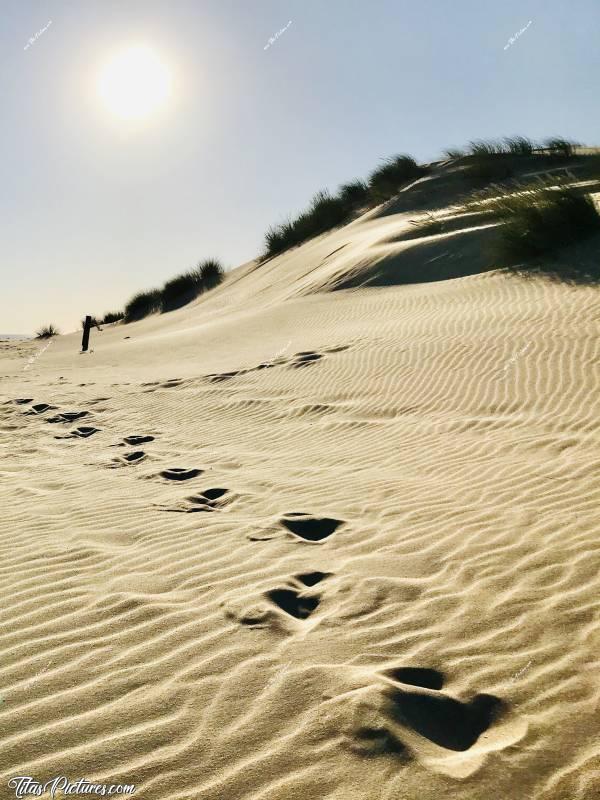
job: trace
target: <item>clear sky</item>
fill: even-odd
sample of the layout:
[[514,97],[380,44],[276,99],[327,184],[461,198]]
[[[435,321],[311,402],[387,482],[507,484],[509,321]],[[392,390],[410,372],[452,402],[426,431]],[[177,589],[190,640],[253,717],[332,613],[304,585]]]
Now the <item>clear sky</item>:
[[[0,333],[28,333],[46,321],[72,331],[84,314],[119,309],[133,292],[157,285],[208,256],[217,256],[230,268],[258,254],[266,227],[307,204],[314,192],[366,174],[385,156],[405,151],[424,161],[437,157],[443,148],[477,138],[523,133],[534,138],[558,134],[589,144],[599,144],[600,0],[251,0],[4,0],[0,25],[2,191],[0,195]],[[170,75],[171,94],[163,105],[143,119],[122,119],[100,100],[96,76],[113,54],[138,43],[155,53]],[[509,38],[528,26],[506,50]]]

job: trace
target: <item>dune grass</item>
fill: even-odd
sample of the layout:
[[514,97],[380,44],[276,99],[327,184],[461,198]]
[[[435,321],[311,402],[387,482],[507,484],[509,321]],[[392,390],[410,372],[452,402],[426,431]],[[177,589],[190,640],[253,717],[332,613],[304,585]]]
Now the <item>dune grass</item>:
[[225,274],[223,267],[217,259],[210,258],[199,263],[196,269],[202,289],[202,291],[207,291],[216,287],[224,280]]
[[[189,303],[202,293],[217,286],[224,278],[224,269],[218,260],[211,258],[199,263],[196,268],[187,271],[165,282],[162,288],[138,293],[131,298],[125,307],[124,312],[118,312],[114,314],[105,316],[104,322],[122,319],[127,323],[141,319],[150,314],[159,311],[163,313],[179,308]],[[107,321],[107,316],[112,318]]]
[[287,217],[280,223],[270,227],[265,234],[265,244],[262,259],[270,258],[348,221],[356,210],[368,206],[375,205],[395,195],[406,181],[416,178],[425,172],[410,155],[398,155],[385,160],[382,165],[372,172],[367,182],[358,180],[342,184],[335,195],[326,190],[321,190],[314,195],[308,208],[294,218]]
[[35,339],[46,339],[51,338],[55,336],[60,335],[58,328],[52,324],[47,325],[43,326],[35,332]]
[[123,319],[125,315],[123,311],[119,311],[115,312],[108,312],[104,314],[100,324],[108,324],[112,323],[117,322]]
[[124,310],[124,321],[127,323],[138,320],[160,309],[161,303],[161,292],[157,289],[136,293],[127,303]]
[[224,271],[219,261],[211,258],[199,263],[195,269],[185,272],[166,282],[161,290],[161,312],[169,311],[180,307],[189,303],[202,293],[219,285],[224,277]]
[[423,219],[415,220],[410,220],[410,223],[413,227],[408,232],[405,238],[417,238],[439,234],[444,232],[446,227],[445,220],[441,219],[440,216],[429,211]]
[[[263,252],[259,259],[263,261],[349,221],[357,210],[376,205],[395,196],[405,184],[427,173],[428,166],[419,165],[411,155],[399,154],[386,159],[365,180],[355,180],[341,185],[335,195],[324,189],[316,193],[306,209],[294,217],[288,217],[268,229],[265,235]],[[491,196],[469,199],[470,211],[478,201],[482,203],[480,210],[503,216],[502,246],[513,253],[540,253],[591,229],[597,213],[592,200],[572,197],[565,189],[561,198],[535,194],[535,202],[529,207],[532,189],[525,190],[527,201],[508,200],[523,193],[513,190],[505,192],[503,201],[490,202]],[[552,137],[540,143],[520,134],[497,139],[475,139],[464,148],[449,148],[443,152],[446,159],[459,160],[467,178],[485,185],[512,178],[516,168],[528,163],[525,159],[573,158],[577,143],[561,137]],[[122,320],[127,323],[157,311],[165,312],[183,306],[202,293],[218,285],[224,278],[223,268],[216,259],[207,259],[196,267],[169,280],[161,288],[138,293],[129,300],[124,311],[105,313],[102,323],[106,324]],[[414,224],[413,233],[423,236],[442,232],[445,224],[432,213]],[[556,230],[549,230],[556,223]]]
[[[569,184],[567,180],[554,178],[526,185],[515,184],[508,187],[492,187],[485,192],[480,192],[464,205],[464,210],[476,210],[485,212],[500,222],[495,255],[502,260],[507,260],[510,265],[520,262],[536,261],[540,257],[600,232],[600,214],[591,196],[580,189]],[[522,272],[528,268],[527,264],[509,268]],[[530,269],[540,270],[539,264],[532,263]]]
[[165,283],[160,291],[160,310],[163,312],[173,310],[187,304],[197,297],[200,291],[199,279],[196,271],[188,271],[177,276],[169,280]]
[[574,156],[574,148],[579,144],[576,142],[567,140],[561,137],[555,137],[544,140],[543,148],[550,154],[568,158]]
[[444,151],[445,159],[465,159],[464,166],[468,177],[479,183],[488,183],[492,181],[506,180],[514,176],[516,168],[522,163],[519,159],[524,158],[549,159],[557,157],[573,157],[577,143],[561,137],[555,137],[538,142],[520,134],[497,139],[483,139],[473,140],[464,148],[451,148]]
[[367,204],[369,201],[369,188],[366,182],[360,180],[356,180],[351,182],[344,184],[339,187],[338,194],[339,198],[345,203],[348,208],[352,208]]
[[382,165],[374,170],[370,175],[368,181],[369,190],[373,198],[382,201],[386,200],[395,195],[400,189],[403,183],[415,179],[425,173],[425,169],[419,166],[411,156],[404,154],[391,157],[385,160]]
[[279,224],[269,228],[265,236],[265,250],[263,258],[271,257],[341,224],[347,220],[357,201],[350,200],[347,189],[344,195],[333,196],[327,191],[323,190],[315,194],[308,209],[300,214],[294,219],[288,218]]

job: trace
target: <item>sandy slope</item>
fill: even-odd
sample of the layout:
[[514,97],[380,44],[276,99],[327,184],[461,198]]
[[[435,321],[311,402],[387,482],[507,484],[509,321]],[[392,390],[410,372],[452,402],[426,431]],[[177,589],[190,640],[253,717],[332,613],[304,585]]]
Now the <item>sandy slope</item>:
[[[410,216],[377,212],[258,268],[252,263],[233,272],[224,285],[185,310],[92,334],[94,353],[80,356],[78,336],[59,337],[26,371],[27,358],[40,344],[4,343],[0,352],[0,499],[2,512],[0,644],[1,797],[10,796],[6,780],[16,774],[47,780],[57,775],[138,785],[136,796],[152,800],[308,800],[429,800],[435,798],[576,800],[600,797],[599,692],[600,545],[594,525],[598,504],[599,318],[597,291],[508,277],[496,271],[470,276],[481,230],[409,243],[398,239]],[[323,292],[355,276],[378,275],[393,284],[409,263],[438,258],[464,277],[439,282]],[[66,422],[62,412],[86,412]],[[149,441],[123,443],[134,434]]]

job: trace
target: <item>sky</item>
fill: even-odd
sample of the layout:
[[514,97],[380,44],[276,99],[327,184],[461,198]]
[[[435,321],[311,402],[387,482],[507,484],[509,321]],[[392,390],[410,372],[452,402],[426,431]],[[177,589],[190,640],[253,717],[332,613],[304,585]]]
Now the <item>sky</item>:
[[[267,227],[304,207],[315,192],[368,174],[384,156],[409,152],[419,161],[435,160],[446,147],[463,145],[471,139],[521,134],[539,139],[558,134],[591,145],[599,145],[600,3],[596,0],[502,0],[251,0],[4,0],[0,25],[1,172],[0,213],[0,333],[28,333],[51,321],[64,332],[76,329],[82,316],[120,309],[134,292],[156,286],[207,257],[217,257],[230,269],[259,254]],[[170,77],[170,95],[160,107],[140,119],[122,119],[100,97],[97,77],[118,52],[141,45],[157,57]]]

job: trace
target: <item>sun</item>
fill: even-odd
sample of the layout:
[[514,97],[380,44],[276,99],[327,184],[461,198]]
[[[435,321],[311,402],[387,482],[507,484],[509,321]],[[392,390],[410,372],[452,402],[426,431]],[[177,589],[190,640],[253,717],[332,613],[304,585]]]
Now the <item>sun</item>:
[[98,93],[106,108],[115,115],[123,119],[138,119],[146,117],[163,107],[171,94],[171,73],[155,52],[145,44],[128,47],[114,55],[101,69],[98,78]]

